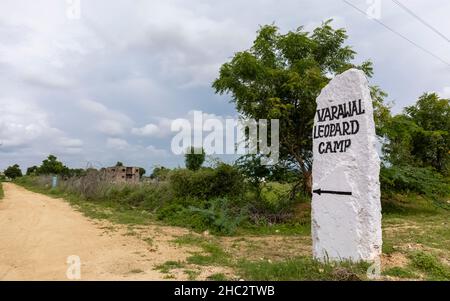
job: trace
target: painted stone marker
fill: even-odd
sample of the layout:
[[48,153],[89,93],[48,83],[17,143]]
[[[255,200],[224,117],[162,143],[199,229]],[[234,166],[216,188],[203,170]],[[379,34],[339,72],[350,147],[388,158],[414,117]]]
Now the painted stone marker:
[[379,174],[380,160],[376,150],[376,139],[372,101],[366,76],[361,70],[351,69],[335,77],[322,91],[317,100],[317,109],[314,122],[313,137],[313,173],[312,225],[313,247],[314,257],[320,260],[333,260],[370,261],[377,260],[381,253],[382,240],[381,231],[381,212]]

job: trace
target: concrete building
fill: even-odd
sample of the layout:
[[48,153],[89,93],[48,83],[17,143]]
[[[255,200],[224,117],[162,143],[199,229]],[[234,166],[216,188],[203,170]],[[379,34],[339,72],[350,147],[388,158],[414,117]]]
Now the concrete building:
[[107,178],[114,182],[119,183],[124,182],[135,183],[139,182],[140,178],[139,169],[138,167],[114,166],[116,167],[112,167],[106,168],[106,172]]

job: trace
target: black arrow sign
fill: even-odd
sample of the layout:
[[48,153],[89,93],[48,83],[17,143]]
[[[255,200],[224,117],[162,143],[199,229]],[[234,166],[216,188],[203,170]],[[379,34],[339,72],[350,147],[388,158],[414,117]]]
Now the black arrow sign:
[[313,190],[313,193],[317,193],[319,195],[324,194],[328,194],[345,195],[352,195],[352,192],[335,191],[323,190],[319,188],[320,189]]

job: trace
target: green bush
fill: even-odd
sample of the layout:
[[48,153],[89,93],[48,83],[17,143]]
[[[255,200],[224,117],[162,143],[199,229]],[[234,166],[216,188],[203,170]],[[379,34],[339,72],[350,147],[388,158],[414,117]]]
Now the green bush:
[[261,195],[259,199],[251,194],[247,195],[247,201],[249,205],[249,217],[253,223],[267,225],[279,223],[284,223],[289,221],[293,218],[294,208],[293,208],[297,201],[290,198],[289,195],[291,188],[291,184],[283,184],[272,182],[265,184],[261,191]]
[[196,172],[185,169],[179,169],[173,171],[170,176],[170,184],[176,197],[184,197],[188,196],[190,197],[207,198],[211,197],[212,193],[212,181],[214,177],[215,172],[211,169],[202,169]]
[[394,166],[390,167],[382,167],[380,175],[381,187],[384,193],[394,192],[407,193],[412,192],[431,197],[444,197],[450,194],[450,183],[439,173],[430,168],[426,168],[407,166]]
[[157,218],[162,221],[174,226],[186,227],[192,229],[196,231],[203,231],[209,228],[208,222],[206,218],[200,214],[192,212],[189,208],[194,205],[194,204],[200,208],[206,207],[206,202],[196,199],[186,198],[188,199],[178,199],[176,198],[157,211]]
[[156,210],[160,208],[171,199],[171,193],[169,185],[166,183],[146,183],[135,187],[135,188],[130,191],[127,191],[121,200],[121,202],[132,207],[138,207],[147,210],[152,211]]
[[197,171],[194,171],[183,169],[174,170],[170,176],[170,183],[176,197],[186,197],[186,196],[204,199],[209,199],[218,197],[235,196],[241,195],[243,193],[245,185],[243,179],[238,170],[231,166],[226,164],[220,164],[216,169],[204,168]]
[[230,235],[234,233],[239,225],[247,218],[248,210],[245,206],[239,206],[238,202],[233,202],[226,198],[218,198],[212,200],[208,202],[209,204],[208,208],[189,207],[191,213],[200,215],[203,219],[206,226],[215,233]]
[[412,266],[427,274],[429,280],[450,280],[450,267],[440,262],[440,260],[435,256],[431,254],[425,253],[420,251],[412,254],[410,256]]
[[200,148],[191,147],[187,149],[185,156],[185,164],[187,169],[194,171],[196,171],[200,169],[205,160],[206,155],[204,149]]

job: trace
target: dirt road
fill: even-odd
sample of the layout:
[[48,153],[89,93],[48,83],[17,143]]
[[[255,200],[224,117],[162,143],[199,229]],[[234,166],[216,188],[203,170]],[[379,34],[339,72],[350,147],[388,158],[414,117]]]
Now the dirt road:
[[66,271],[73,271],[77,264],[76,259],[68,264],[68,258],[73,255],[78,256],[81,263],[81,280],[157,280],[164,279],[164,275],[153,269],[155,265],[163,263],[169,260],[184,260],[187,251],[177,247],[170,243],[175,234],[182,235],[182,229],[157,229],[156,233],[152,238],[157,247],[153,246],[136,237],[123,235],[120,231],[104,231],[107,227],[101,222],[89,220],[62,200],[52,198],[32,192],[11,183],[4,183],[5,197],[0,203],[0,280],[67,280]]

